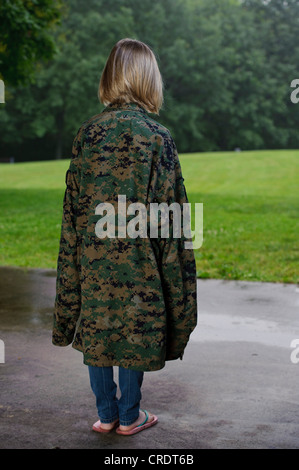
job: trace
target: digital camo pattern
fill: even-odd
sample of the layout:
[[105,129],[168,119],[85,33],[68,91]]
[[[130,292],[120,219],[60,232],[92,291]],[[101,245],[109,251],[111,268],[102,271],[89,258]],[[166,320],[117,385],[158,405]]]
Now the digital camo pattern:
[[[150,117],[144,108],[135,103],[115,103],[109,105],[99,114],[86,121],[80,128],[74,141],[70,165],[66,175],[66,188],[63,203],[63,212],[59,253],[57,267],[56,293],[52,341],[54,345],[63,346],[70,344],[84,354],[84,364],[96,366],[120,366],[137,370],[151,371],[163,368],[166,361],[181,358],[191,333],[197,324],[197,301],[196,268],[193,249],[184,249],[185,238],[172,238],[170,221],[170,236],[166,238],[117,238],[117,227],[115,238],[97,238],[94,227],[101,216],[95,214],[95,208],[101,201],[114,204],[117,225],[118,195],[126,195],[127,206],[133,202],[142,202],[148,209],[150,202],[183,203],[188,201],[176,147],[169,130]],[[134,216],[127,215],[126,223]]]

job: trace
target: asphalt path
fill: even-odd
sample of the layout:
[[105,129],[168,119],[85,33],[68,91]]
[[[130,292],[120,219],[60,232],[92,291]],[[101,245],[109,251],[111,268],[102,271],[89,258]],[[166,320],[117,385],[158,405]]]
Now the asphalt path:
[[[212,280],[198,280],[198,325],[192,335],[182,360],[171,361],[160,371],[144,373],[141,407],[158,415],[158,424],[133,436],[120,436],[113,432],[107,435],[97,434],[90,428],[97,418],[94,397],[90,388],[87,368],[82,361],[82,354],[71,347],[61,348],[53,346],[51,342],[52,313],[55,294],[55,270],[38,270],[1,267],[0,273],[0,366],[0,449],[102,449],[110,455],[121,449],[179,449],[183,452],[189,449],[298,449],[299,443],[299,287],[289,284]],[[117,368],[113,369],[117,382]]]

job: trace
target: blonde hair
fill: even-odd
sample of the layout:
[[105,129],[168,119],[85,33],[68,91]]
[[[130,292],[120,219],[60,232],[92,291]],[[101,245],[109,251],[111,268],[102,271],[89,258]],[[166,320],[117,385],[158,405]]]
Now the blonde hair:
[[163,82],[155,55],[149,46],[142,42],[134,39],[126,38],[117,42],[111,51],[101,76],[98,93],[100,101],[106,106],[114,102],[119,102],[124,103],[135,102],[142,106],[149,112],[154,113],[159,115],[159,111],[163,103]]

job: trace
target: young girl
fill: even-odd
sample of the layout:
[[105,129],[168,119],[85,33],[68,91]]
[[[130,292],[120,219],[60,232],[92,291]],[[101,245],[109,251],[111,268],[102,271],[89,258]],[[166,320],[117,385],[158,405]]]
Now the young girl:
[[[188,201],[176,147],[169,130],[149,116],[150,112],[158,115],[163,102],[163,83],[154,53],[147,45],[137,40],[125,38],[113,47],[102,74],[99,89],[99,98],[105,107],[102,112],[85,122],[80,128],[74,141],[71,161],[66,177],[60,245],[57,267],[56,293],[52,342],[58,346],[71,345],[83,353],[84,363],[88,366],[91,386],[96,398],[99,420],[92,426],[95,431],[108,432],[117,427],[116,432],[125,435],[134,434],[157,423],[157,416],[140,409],[141,389],[144,372],[159,370],[165,366],[165,361],[182,358],[191,333],[197,324],[197,302],[196,269],[193,249],[185,248],[184,243],[187,239],[182,230],[180,237],[174,236],[174,222],[170,210],[167,236],[161,234],[162,223],[160,218],[154,218],[159,231],[152,230],[153,221],[151,208],[163,203],[168,207],[175,202],[181,210]],[[117,387],[113,379],[113,366],[118,366],[121,397],[116,399]],[[138,213],[138,224],[132,217]]]

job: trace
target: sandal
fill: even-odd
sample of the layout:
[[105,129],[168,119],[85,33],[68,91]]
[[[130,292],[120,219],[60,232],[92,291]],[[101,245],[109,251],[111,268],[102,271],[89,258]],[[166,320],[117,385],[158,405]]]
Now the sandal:
[[140,424],[134,428],[130,429],[132,430],[124,431],[119,429],[119,427],[117,427],[116,432],[117,434],[126,435],[131,435],[139,432],[154,425],[158,422],[158,417],[154,415],[152,421],[148,422],[149,416],[148,412],[145,410],[140,410],[143,411],[145,414],[145,420]]

